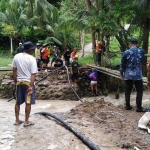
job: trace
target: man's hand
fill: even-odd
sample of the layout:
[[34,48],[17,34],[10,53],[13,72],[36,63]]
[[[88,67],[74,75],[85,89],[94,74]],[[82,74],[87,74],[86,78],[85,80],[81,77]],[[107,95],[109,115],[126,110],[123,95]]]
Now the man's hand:
[[147,82],[147,87],[150,88],[150,81]]
[[121,75],[120,78],[121,80],[125,80],[124,79]]
[[29,87],[27,90],[28,95],[31,95],[33,91],[32,92],[32,87]]

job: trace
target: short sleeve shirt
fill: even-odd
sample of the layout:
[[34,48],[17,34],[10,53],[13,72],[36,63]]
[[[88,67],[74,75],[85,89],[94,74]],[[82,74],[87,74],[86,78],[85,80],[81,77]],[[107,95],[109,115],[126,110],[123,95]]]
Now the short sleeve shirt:
[[17,81],[26,81],[30,82],[31,80],[31,74],[37,73],[38,72],[36,60],[32,55],[25,53],[18,53],[20,54],[16,54],[13,60],[12,65],[15,68],[17,68]]

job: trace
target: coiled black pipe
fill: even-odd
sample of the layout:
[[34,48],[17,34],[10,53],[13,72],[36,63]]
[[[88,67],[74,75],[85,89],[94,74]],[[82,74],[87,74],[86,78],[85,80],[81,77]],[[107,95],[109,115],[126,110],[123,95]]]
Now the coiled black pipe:
[[67,122],[66,122],[63,120],[58,116],[54,114],[47,112],[38,112],[34,114],[40,114],[45,116],[47,116],[45,115],[50,116],[63,124],[65,127],[66,128],[73,133],[80,139],[92,150],[100,150],[100,148],[91,141],[80,132],[73,127]]
[[[35,83],[35,85],[42,81],[48,76],[57,71],[64,67],[66,68],[67,72],[68,82],[70,87],[78,98],[81,102],[82,102],[81,98],[80,98],[72,86],[70,82],[69,73],[68,71],[68,67],[65,65],[62,66],[52,71],[45,76],[41,79]],[[16,91],[13,92],[13,97],[6,101],[8,102],[14,99],[16,99],[14,92]]]

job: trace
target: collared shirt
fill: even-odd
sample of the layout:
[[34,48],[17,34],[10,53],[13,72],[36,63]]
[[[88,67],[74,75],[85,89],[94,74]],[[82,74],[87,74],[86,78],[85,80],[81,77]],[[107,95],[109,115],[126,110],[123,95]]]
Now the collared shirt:
[[120,73],[122,77],[123,75],[124,80],[141,80],[143,76],[142,75],[142,61],[144,57],[145,52],[144,51],[143,49],[140,49],[134,46],[129,49],[125,51],[124,52],[122,56],[120,68]]

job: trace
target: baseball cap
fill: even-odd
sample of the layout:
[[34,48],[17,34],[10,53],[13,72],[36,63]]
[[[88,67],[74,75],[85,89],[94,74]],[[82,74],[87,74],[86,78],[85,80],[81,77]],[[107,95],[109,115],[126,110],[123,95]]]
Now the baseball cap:
[[138,44],[138,40],[135,38],[131,38],[130,41],[131,44]]

